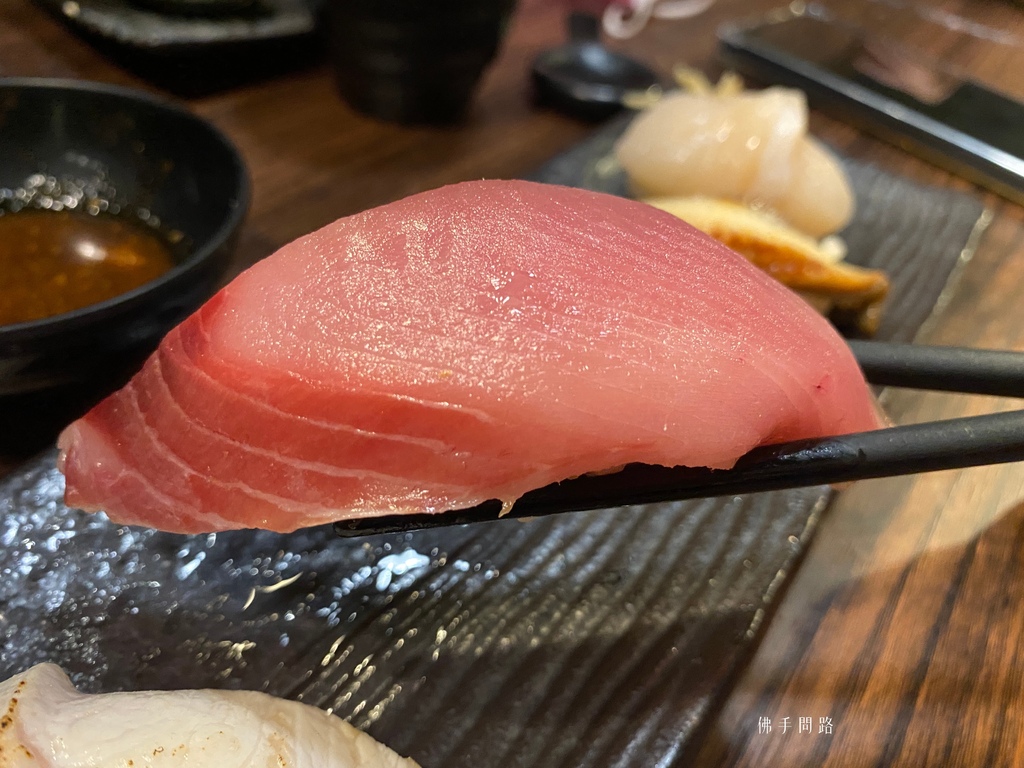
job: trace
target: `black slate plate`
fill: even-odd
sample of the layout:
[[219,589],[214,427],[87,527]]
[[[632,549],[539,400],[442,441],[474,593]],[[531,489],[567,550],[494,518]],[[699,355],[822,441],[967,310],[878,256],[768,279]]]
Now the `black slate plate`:
[[[569,515],[527,522],[509,521],[354,541],[335,539],[328,527],[286,536],[248,532],[186,537],[113,526],[104,518],[67,510],[60,501],[63,485],[50,452],[0,483],[0,678],[45,660],[58,662],[87,690],[198,687],[250,688],[304,700],[339,714],[427,767],[677,766],[699,739],[701,728],[750,654],[832,495],[822,488]],[[860,210],[848,234],[852,260],[890,268],[895,288],[882,336],[910,339],[932,311],[958,264],[966,260],[983,208],[964,194],[918,187],[865,165],[849,164]],[[623,123],[619,121],[542,170],[537,179],[603,188],[622,183],[602,160]]]
[[[39,4],[120,64],[165,87],[184,94],[196,94],[215,91],[246,81],[308,64],[321,53],[316,28],[315,0],[255,0],[244,4],[236,0],[203,0],[213,8],[209,12],[175,13],[160,12],[159,0],[135,3],[131,0],[35,0]],[[167,7],[174,7],[175,0],[162,0]]]

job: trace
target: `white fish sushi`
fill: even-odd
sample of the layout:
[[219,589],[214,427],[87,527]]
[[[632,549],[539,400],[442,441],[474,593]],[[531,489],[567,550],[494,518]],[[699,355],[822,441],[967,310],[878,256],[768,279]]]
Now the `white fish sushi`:
[[412,760],[404,759],[339,718],[314,707],[256,692],[205,690],[161,691],[88,695],[79,693],[56,664],[40,664],[0,684],[0,767],[5,768],[226,768],[418,768]]

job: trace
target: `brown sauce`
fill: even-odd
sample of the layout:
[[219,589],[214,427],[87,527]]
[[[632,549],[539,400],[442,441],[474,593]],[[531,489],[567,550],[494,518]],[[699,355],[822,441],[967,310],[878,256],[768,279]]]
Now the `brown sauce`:
[[118,296],[160,276],[174,266],[173,250],[156,229],[124,217],[64,211],[59,212],[31,209],[0,215],[0,325],[37,320],[81,308]]

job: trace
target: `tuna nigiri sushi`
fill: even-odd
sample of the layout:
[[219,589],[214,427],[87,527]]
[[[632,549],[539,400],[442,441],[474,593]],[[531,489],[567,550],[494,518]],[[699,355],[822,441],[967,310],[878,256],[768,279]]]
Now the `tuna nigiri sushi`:
[[65,430],[59,441],[68,505],[105,512],[116,521],[190,533],[252,526],[283,531],[344,518],[467,508],[494,498],[510,503],[529,490],[584,473],[610,470],[632,462],[724,468],[761,444],[877,428],[880,424],[863,378],[844,340],[804,302],[741,257],[667,212],[619,197],[528,182],[481,181],[434,190],[340,220],[287,246],[238,277],[169,335],[133,380]]
[[191,690],[88,695],[77,692],[58,666],[42,663],[0,684],[0,764],[6,768],[112,768],[116,766],[149,766],[205,768],[249,768],[256,766],[299,768],[418,768],[412,760],[404,759],[339,718],[308,705],[247,691]]

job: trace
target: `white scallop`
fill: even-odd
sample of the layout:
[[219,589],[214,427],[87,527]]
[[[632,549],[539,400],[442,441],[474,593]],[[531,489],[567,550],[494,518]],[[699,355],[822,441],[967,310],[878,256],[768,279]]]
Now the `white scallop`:
[[759,91],[747,91],[731,95],[671,92],[635,119],[616,146],[616,155],[637,193],[643,196],[701,196],[733,200],[772,210],[805,233],[819,239],[840,229],[851,219],[855,201],[841,165],[825,148],[807,136],[807,105],[802,91],[775,87]]

